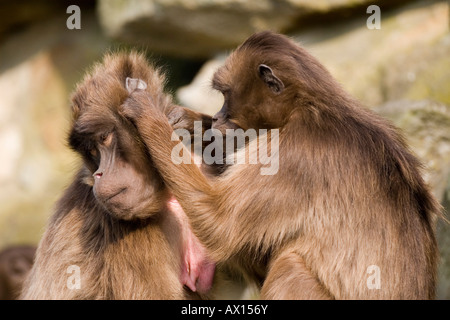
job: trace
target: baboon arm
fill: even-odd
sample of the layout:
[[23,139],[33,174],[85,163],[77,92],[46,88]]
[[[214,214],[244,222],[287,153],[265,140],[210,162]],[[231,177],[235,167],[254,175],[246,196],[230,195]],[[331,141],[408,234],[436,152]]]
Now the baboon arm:
[[[177,139],[172,141],[173,130],[165,115],[156,108],[151,107],[152,102],[145,93],[139,92],[134,92],[123,106],[122,114],[134,122],[145,144],[148,149],[152,159],[159,172],[189,218],[194,232],[199,239],[203,243],[208,247],[208,240],[204,235],[203,229],[211,230],[210,225],[215,223],[212,219],[207,217],[207,213],[215,210],[214,205],[217,199],[213,188],[204,176],[200,170],[194,163],[177,165],[173,163],[171,156],[172,150],[181,142]],[[189,154],[189,151],[183,146],[182,154]],[[138,114],[133,113],[140,109],[145,110]]]
[[180,129],[185,129],[192,133],[193,135],[194,131],[194,121],[202,121],[202,134],[205,129],[210,129],[212,122],[212,117],[208,115],[197,112],[193,110],[176,105],[170,107],[170,110],[167,111],[167,117],[171,126],[173,130]]
[[331,296],[314,275],[310,271],[302,257],[292,251],[288,251],[280,254],[272,263],[262,288],[261,293],[261,298],[269,300],[326,300],[333,299]]

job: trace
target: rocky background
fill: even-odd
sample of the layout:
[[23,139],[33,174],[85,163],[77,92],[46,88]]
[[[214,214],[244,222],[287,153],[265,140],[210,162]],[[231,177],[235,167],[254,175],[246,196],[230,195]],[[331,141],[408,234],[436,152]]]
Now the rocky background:
[[[34,0],[12,1],[0,0],[0,249],[9,245],[38,243],[54,204],[71,178],[79,160],[67,147],[65,142],[70,116],[68,105],[70,93],[87,68],[109,50],[133,47],[145,49],[150,57],[166,70],[170,79],[168,89],[181,104],[213,114],[221,107],[221,97],[210,89],[209,80],[215,69],[222,64],[229,52],[255,31],[269,29],[290,35],[316,56],[347,89],[367,106],[390,118],[403,130],[413,150],[426,166],[426,177],[436,195],[448,212],[450,208],[450,56],[449,5],[446,1],[290,0],[143,0],[54,1]],[[442,258],[439,278],[438,299],[450,299],[450,226],[439,221],[438,235]],[[67,7],[76,3],[81,9],[81,29],[70,30],[66,27]],[[381,29],[368,30],[366,23],[369,15],[366,10],[371,3],[381,7]]]

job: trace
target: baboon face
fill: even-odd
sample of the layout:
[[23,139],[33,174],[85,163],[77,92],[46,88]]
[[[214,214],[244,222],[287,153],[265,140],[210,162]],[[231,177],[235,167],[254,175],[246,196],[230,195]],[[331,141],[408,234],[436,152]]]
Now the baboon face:
[[[88,172],[83,180],[92,187],[92,191],[98,203],[102,206],[114,217],[127,220],[139,218],[144,218],[161,210],[167,193],[161,178],[155,169],[136,129],[131,123],[120,117],[119,112],[120,107],[129,96],[130,89],[128,85],[129,76],[146,80],[142,83],[151,83],[153,88],[157,87],[159,79],[156,71],[150,74],[146,71],[132,69],[137,63],[129,60],[134,58],[138,60],[139,56],[124,56],[110,62],[106,61],[103,67],[96,72],[79,86],[72,97],[73,123],[69,138],[70,147],[81,155]],[[118,72],[125,69],[129,72]]]
[[228,58],[225,65],[218,70],[215,74],[212,83],[213,88],[221,92],[224,98],[224,103],[221,109],[213,118],[213,127],[225,134],[226,129],[234,129],[241,128],[245,130],[250,128],[257,129],[267,128],[266,129],[281,127],[284,123],[286,105],[284,104],[283,95],[285,86],[282,80],[277,76],[272,68],[262,63],[262,58],[259,62],[245,59],[246,54],[239,49]]
[[324,104],[328,101],[339,99],[342,91],[338,88],[337,84],[325,68],[312,56],[305,50],[286,37],[279,37],[266,33],[253,35],[226,59],[225,65],[218,69],[212,80],[212,87],[222,93],[224,97],[224,104],[222,108],[214,117],[213,127],[225,133],[225,129],[239,127],[245,130],[250,128],[257,129],[264,129],[281,128],[286,125],[293,113],[299,111],[303,114],[318,112],[314,106]]
[[[91,186],[96,199],[109,213],[118,218],[123,219],[144,218],[149,214],[159,210],[162,202],[156,200],[163,195],[163,185],[159,176],[152,168],[150,161],[143,148],[138,136],[132,134],[134,128],[117,120],[114,114],[94,116],[92,112],[87,111],[81,115],[75,124],[70,137],[70,144],[83,158],[85,164],[91,174],[85,178],[85,182]],[[103,119],[96,124],[94,118]]]

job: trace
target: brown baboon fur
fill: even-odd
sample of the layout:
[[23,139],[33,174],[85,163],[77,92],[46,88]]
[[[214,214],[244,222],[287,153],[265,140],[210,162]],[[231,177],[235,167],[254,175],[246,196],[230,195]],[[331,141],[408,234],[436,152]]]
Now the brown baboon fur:
[[[156,166],[165,181],[189,217],[194,232],[210,252],[215,261],[228,261],[235,264],[262,287],[261,296],[266,299],[431,299],[435,297],[438,251],[435,236],[435,221],[441,210],[421,176],[419,161],[411,154],[400,134],[389,122],[362,106],[348,95],[317,60],[287,37],[269,32],[262,32],[252,36],[239,47],[213,77],[213,87],[222,92],[225,99],[223,108],[213,119],[213,127],[224,132],[226,128],[259,129],[279,129],[279,169],[274,175],[261,175],[262,163],[230,165],[219,178],[211,180],[201,175],[199,169],[191,164],[173,164],[170,155],[177,142],[170,139],[172,131],[162,113],[153,106],[144,92],[133,93],[125,104],[123,114],[134,120]],[[379,268],[380,288],[370,285],[372,264]],[[250,150],[255,140],[248,143],[238,154]]]
[[[162,73],[150,66],[143,55],[133,52],[106,55],[102,64],[97,64],[78,86],[72,97],[73,120],[69,140],[70,147],[82,156],[83,163],[72,183],[59,201],[37,250],[36,261],[22,293],[22,299],[186,299],[207,298],[205,292],[198,294],[186,289],[180,279],[180,273],[186,262],[183,257],[185,247],[193,241],[187,220],[175,213],[170,205],[170,195],[152,164],[148,154],[134,126],[117,114],[118,108],[130,94],[125,85],[127,77],[143,80],[147,85],[145,91],[176,127],[190,127],[190,111],[173,106],[170,97],[163,92],[164,80]],[[70,268],[74,264],[80,271],[80,289],[74,288],[76,274]]]

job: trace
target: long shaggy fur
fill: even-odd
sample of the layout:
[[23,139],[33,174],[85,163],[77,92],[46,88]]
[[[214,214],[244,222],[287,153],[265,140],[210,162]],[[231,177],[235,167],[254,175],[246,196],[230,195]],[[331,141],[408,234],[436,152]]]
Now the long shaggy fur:
[[[346,93],[319,62],[287,37],[263,31],[252,36],[229,57],[224,67],[217,70],[212,86],[224,93],[228,120],[242,129],[279,129],[279,172],[274,175],[260,175],[261,164],[232,165],[220,178],[208,181],[193,164],[174,165],[169,158],[175,143],[170,141],[172,129],[164,122],[163,115],[150,106],[142,95],[137,94],[127,108],[144,110],[137,122],[139,130],[160,173],[188,215],[194,231],[216,260],[233,262],[252,279],[262,286],[262,297],[270,299],[330,298],[335,299],[431,299],[435,297],[438,251],[435,236],[435,222],[440,213],[440,207],[422,178],[419,161],[409,151],[402,137],[389,122],[363,107]],[[284,85],[282,92],[273,93],[257,71],[260,64],[268,65]],[[381,287],[375,290],[366,284],[370,276],[368,267],[379,266]],[[185,185],[179,181],[191,181]]]

